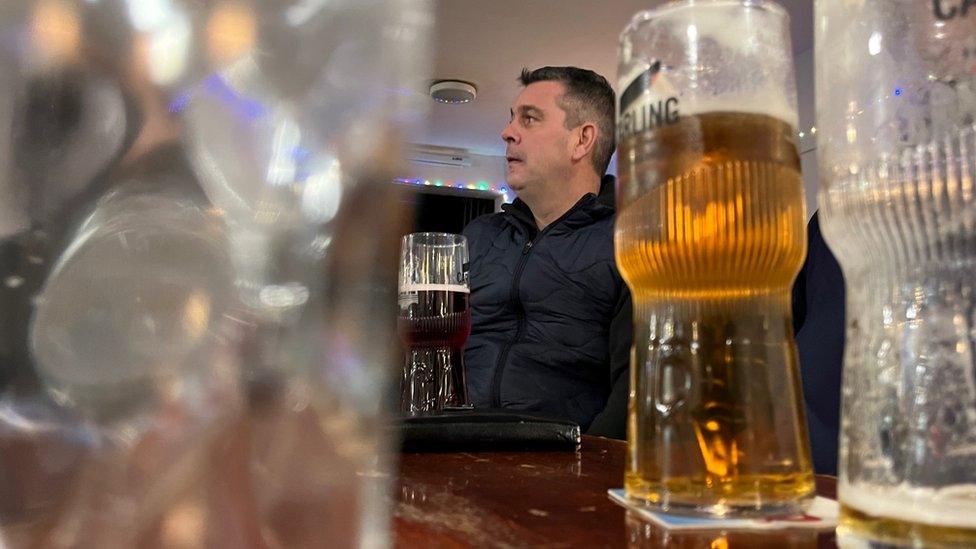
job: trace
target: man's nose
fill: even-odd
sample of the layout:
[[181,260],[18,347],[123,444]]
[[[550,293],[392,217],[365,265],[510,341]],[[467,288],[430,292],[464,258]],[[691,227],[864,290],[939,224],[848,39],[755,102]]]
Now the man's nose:
[[501,137],[505,142],[518,143],[518,134],[514,127],[514,121],[512,121],[504,128],[501,134]]

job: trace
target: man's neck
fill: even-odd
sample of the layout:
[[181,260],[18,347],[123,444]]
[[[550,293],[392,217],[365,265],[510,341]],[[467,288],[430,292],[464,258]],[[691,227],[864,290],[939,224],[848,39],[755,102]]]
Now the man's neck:
[[523,201],[528,205],[533,214],[538,230],[543,230],[567,212],[584,196],[589,193],[599,194],[601,178],[592,172],[587,172],[571,178],[567,181],[557,181],[545,186],[550,190],[537,197],[524,197]]

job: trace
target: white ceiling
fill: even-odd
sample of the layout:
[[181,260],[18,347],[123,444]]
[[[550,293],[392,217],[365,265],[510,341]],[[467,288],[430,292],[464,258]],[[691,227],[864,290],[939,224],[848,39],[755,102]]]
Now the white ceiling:
[[[547,65],[572,65],[591,69],[603,75],[615,86],[618,36],[634,13],[664,2],[654,0],[435,0],[437,28],[433,42],[434,58],[432,79],[459,79],[474,83],[478,89],[478,97],[473,103],[458,105],[434,104],[430,113],[429,126],[412,141],[425,144],[468,149],[477,154],[504,155],[504,146],[499,134],[507,122],[510,105],[520,90],[516,80],[523,67],[534,68]],[[812,0],[778,0],[790,11],[795,54],[811,49],[813,43]]]

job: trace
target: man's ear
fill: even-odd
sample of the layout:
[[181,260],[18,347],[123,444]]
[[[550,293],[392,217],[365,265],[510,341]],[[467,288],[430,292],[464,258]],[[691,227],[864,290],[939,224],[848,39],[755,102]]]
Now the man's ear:
[[574,130],[572,146],[571,157],[574,162],[582,159],[591,154],[594,148],[598,132],[596,125],[590,122],[586,122]]

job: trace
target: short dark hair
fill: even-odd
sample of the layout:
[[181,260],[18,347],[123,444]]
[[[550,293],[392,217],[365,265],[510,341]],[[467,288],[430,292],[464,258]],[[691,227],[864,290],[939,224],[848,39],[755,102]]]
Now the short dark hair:
[[572,129],[586,122],[594,122],[599,130],[593,153],[593,166],[598,175],[603,175],[606,171],[615,148],[615,95],[613,89],[604,77],[590,70],[573,67],[560,67],[546,66],[535,70],[523,69],[518,80],[523,86],[542,81],[554,81],[562,83],[567,91],[557,100],[557,104],[566,114],[566,128]]

